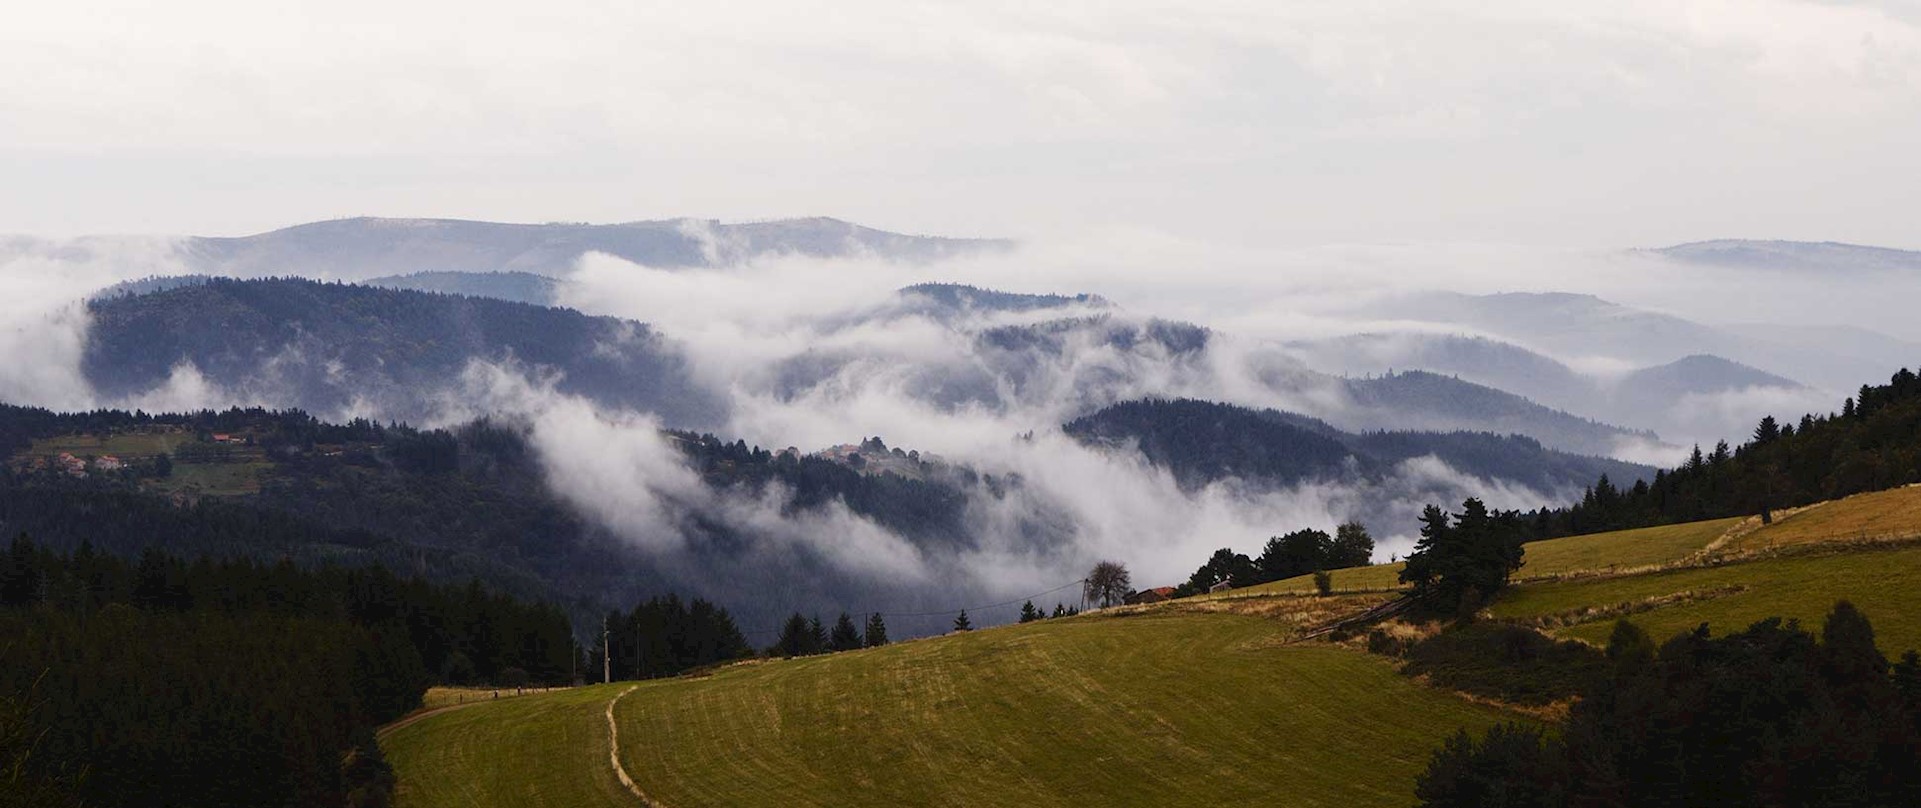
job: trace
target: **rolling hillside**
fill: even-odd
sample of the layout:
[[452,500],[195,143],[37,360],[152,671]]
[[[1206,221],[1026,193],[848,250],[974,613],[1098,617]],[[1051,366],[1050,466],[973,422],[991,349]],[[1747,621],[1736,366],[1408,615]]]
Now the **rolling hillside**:
[[[837,655],[733,667],[710,677],[646,682],[617,703],[622,764],[649,797],[671,806],[729,805],[1130,804],[1402,805],[1430,747],[1458,727],[1487,727],[1503,714],[1403,680],[1382,660],[1327,646],[1282,647],[1288,624],[1253,616],[1168,611],[1130,618],[1084,617],[992,630]],[[605,727],[598,708],[625,689],[616,685],[464,708],[394,730],[384,739],[403,783],[400,804],[414,808],[479,804],[615,805],[634,802],[605,787]],[[496,768],[497,754],[510,748],[518,760]]]
[[[636,802],[609,773],[608,716],[620,735],[619,765],[657,805],[1146,804],[1406,805],[1428,750],[1449,731],[1523,717],[1396,674],[1393,662],[1348,643],[1286,643],[1301,627],[1385,602],[1386,594],[1303,597],[1279,582],[1268,587],[942,637],[835,655],[739,665],[700,677],[603,686],[483,703],[405,723],[382,736],[401,781],[401,805],[417,808],[482,803],[616,805]],[[1873,621],[1882,650],[1921,647],[1921,551],[1911,539],[1865,544],[1843,532],[1815,541],[1821,527],[1871,523],[1921,536],[1921,510],[1909,507],[1914,488],[1821,504],[1764,529],[1737,518],[1531,543],[1526,577],[1490,608],[1488,617],[1591,643],[1604,642],[1615,618],[1625,614],[1659,639],[1707,622],[1718,635],[1777,614],[1815,624],[1838,599],[1850,599]],[[1773,529],[1809,541],[1757,553],[1743,541]],[[1352,583],[1392,576],[1392,565],[1341,572]]]

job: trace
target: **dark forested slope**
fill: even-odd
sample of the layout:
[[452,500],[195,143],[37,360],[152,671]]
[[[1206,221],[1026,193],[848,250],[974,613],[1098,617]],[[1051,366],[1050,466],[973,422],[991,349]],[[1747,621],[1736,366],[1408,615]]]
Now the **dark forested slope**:
[[1480,432],[1392,432],[1346,433],[1320,421],[1295,414],[1186,399],[1133,401],[1119,404],[1068,423],[1064,430],[1081,441],[1116,446],[1134,445],[1150,462],[1170,469],[1184,486],[1195,487],[1229,477],[1285,485],[1318,478],[1378,477],[1405,460],[1432,455],[1458,471],[1489,479],[1515,482],[1543,491],[1565,490],[1604,474],[1631,481],[1652,470],[1623,462],[1550,450],[1531,438]]
[[653,411],[671,424],[699,427],[719,422],[725,403],[694,385],[678,348],[644,325],[612,318],[583,316],[575,311],[478,298],[290,279],[242,281],[218,279],[148,294],[101,298],[90,305],[93,321],[84,363],[85,375],[96,390],[110,397],[132,396],[161,386],[179,366],[189,363],[211,382],[234,393],[230,398],[322,412],[377,411],[390,418],[422,421],[438,413],[472,362],[506,363],[537,377],[558,376],[557,389],[610,405]]

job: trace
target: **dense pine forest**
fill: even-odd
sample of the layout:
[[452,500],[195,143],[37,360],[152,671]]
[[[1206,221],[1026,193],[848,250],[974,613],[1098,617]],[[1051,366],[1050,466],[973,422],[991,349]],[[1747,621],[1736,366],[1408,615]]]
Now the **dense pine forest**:
[[0,668],[0,761],[12,779],[0,804],[119,806],[226,806],[375,804],[390,784],[370,730],[417,707],[429,682],[564,682],[572,673],[574,646],[569,623],[557,609],[487,592],[476,584],[452,588],[399,578],[381,568],[300,568],[290,562],[184,560],[149,548],[135,563],[82,545],[70,554],[51,551],[24,536],[14,539],[0,565],[0,642],[8,662]]
[[1903,368],[1884,385],[1861,387],[1857,395],[1846,400],[1838,413],[1802,415],[1797,424],[1764,417],[1748,442],[1732,450],[1724,441],[1705,453],[1697,445],[1688,460],[1677,468],[1658,472],[1653,479],[1624,486],[1605,476],[1588,489],[1580,502],[1566,508],[1541,510],[1530,515],[1535,539],[1742,515],[1773,515],[1771,511],[1921,481],[1921,377]]
[[717,423],[727,404],[695,385],[679,347],[643,324],[609,317],[590,317],[572,310],[466,296],[289,278],[249,280],[207,278],[203,282],[144,294],[102,297],[88,305],[93,322],[82,369],[96,390],[110,396],[134,395],[162,385],[182,362],[189,362],[210,381],[232,390],[249,390],[272,401],[323,411],[345,410],[367,400],[383,403],[382,411],[409,419],[424,418],[440,409],[439,397],[451,390],[471,361],[499,362],[555,376],[558,389],[610,406],[639,408],[659,414],[671,424],[694,427]]

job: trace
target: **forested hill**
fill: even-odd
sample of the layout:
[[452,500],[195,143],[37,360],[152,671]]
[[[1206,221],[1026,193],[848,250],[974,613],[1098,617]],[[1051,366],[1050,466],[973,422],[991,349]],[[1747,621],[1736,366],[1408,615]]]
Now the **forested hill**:
[[656,412],[669,424],[697,428],[718,423],[726,404],[693,384],[680,349],[642,324],[570,311],[488,299],[292,279],[242,281],[213,278],[197,284],[96,300],[83,371],[96,390],[113,397],[135,395],[163,385],[178,366],[188,362],[211,382],[233,393],[232,398],[320,412],[363,411],[370,404],[387,417],[420,422],[433,415],[471,361],[511,363],[535,375],[559,375],[558,388],[609,405]]
[[[671,505],[686,554],[645,554],[601,527],[549,486],[546,470],[520,425],[485,420],[446,430],[420,430],[365,421],[329,425],[303,413],[237,409],[169,416],[107,411],[67,414],[0,405],[0,535],[27,533],[63,552],[88,542],[99,551],[129,558],[156,544],[183,555],[381,566],[442,581],[484,580],[492,589],[561,603],[577,621],[595,621],[605,608],[672,592],[718,600],[751,626],[768,626],[798,607],[917,611],[921,597],[945,603],[968,592],[963,582],[934,588],[849,573],[783,531],[825,529],[814,521],[843,508],[933,555],[962,555],[977,538],[965,524],[970,503],[988,504],[1016,494],[1021,481],[923,461],[870,441],[889,473],[864,473],[846,462],[782,453],[695,433],[668,433],[687,467],[705,486]],[[1066,518],[1040,518],[1025,539],[1039,548],[1067,540]],[[742,519],[739,510],[776,496],[777,519]],[[893,627],[905,637],[937,627],[903,621]]]
[[1604,456],[1616,452],[1624,438],[1654,443],[1658,436],[1646,430],[1630,430],[1546,407],[1521,396],[1454,377],[1423,371],[1407,371],[1345,382],[1351,400],[1363,410],[1381,415],[1365,422],[1369,429],[1394,428],[1450,432],[1464,430],[1527,435],[1549,445],[1583,454]]
[[1183,486],[1192,488],[1230,477],[1279,485],[1347,476],[1378,478],[1403,461],[1432,454],[1456,470],[1482,478],[1515,482],[1543,492],[1576,488],[1604,473],[1615,479],[1633,480],[1652,473],[1650,468],[1608,459],[1584,456],[1548,449],[1530,437],[1479,432],[1344,432],[1318,420],[1295,414],[1187,399],[1147,400],[1120,403],[1064,425],[1065,432],[1086,443],[1136,447],[1150,462],[1169,469]]
[[1697,446],[1690,459],[1677,468],[1661,471],[1644,485],[1626,485],[1617,477],[1599,480],[1575,506],[1536,514],[1537,535],[1547,537],[1751,514],[1921,481],[1921,377],[1903,368],[1884,385],[1861,387],[1857,395],[1844,400],[1838,413],[1802,415],[1797,422],[1768,416],[1758,424],[1751,439],[1736,449],[1724,442],[1705,452]]

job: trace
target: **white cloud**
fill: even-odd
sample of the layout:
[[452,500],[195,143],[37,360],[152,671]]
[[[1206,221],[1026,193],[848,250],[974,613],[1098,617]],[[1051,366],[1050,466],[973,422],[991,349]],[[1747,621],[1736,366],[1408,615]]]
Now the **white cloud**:
[[926,2],[632,4],[594,0],[531,12],[521,4],[346,1],[317,6],[208,0],[170,5],[99,0],[19,8],[0,32],[0,160],[20,169],[0,218],[39,231],[155,230],[229,232],[352,213],[620,220],[643,216],[836,214],[911,230],[1027,234],[1090,224],[1162,225],[1200,237],[1299,242],[1455,238],[1586,244],[1649,243],[1759,228],[1766,235],[1912,240],[1901,214],[1914,200],[1902,178],[1921,117],[1921,26],[1899,8],[1774,0],[1587,4],[1336,2]]

